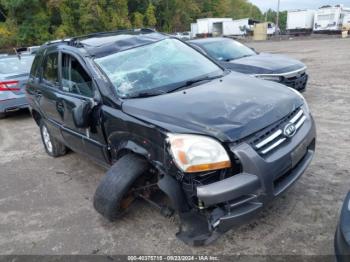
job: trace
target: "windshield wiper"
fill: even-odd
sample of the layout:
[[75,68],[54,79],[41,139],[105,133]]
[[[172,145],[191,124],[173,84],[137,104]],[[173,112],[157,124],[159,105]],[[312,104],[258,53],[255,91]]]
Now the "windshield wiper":
[[244,55],[240,57],[238,57],[225,59],[226,62],[230,62],[230,61],[243,58],[253,56],[251,55]]
[[254,55],[248,54],[240,57],[240,58],[249,57]]
[[166,93],[165,91],[153,91],[155,92],[147,91],[149,92],[145,91],[144,92],[140,92],[126,97],[127,98],[144,98],[149,97],[156,96]]
[[169,93],[177,91],[187,87],[190,87],[195,84],[201,82],[206,81],[210,81],[215,79],[220,78],[224,76],[225,75],[221,74],[220,75],[209,77],[208,76],[206,77],[194,79],[186,81],[185,84],[179,86],[174,89],[170,90]]
[[132,94],[126,97],[124,97],[128,99],[139,98],[143,98],[161,95],[166,93],[170,93],[184,88],[189,87],[197,83],[205,81],[209,81],[215,79],[220,78],[224,76],[225,75],[221,74],[219,75],[218,75],[210,77],[205,77],[189,80],[187,81],[183,84],[179,86],[174,89],[172,89],[169,91],[158,90],[156,91],[143,91],[138,93]]
[[238,58],[229,58],[224,60],[225,62],[229,62]]

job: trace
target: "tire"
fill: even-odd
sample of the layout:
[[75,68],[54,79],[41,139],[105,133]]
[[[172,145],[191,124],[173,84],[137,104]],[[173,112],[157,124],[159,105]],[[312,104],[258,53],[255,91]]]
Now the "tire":
[[4,113],[0,113],[0,119],[2,119],[6,118],[6,114]]
[[42,119],[40,122],[40,131],[42,140],[46,153],[52,157],[58,157],[62,156],[66,154],[67,150],[66,146],[50,134],[48,127]]
[[127,194],[130,188],[137,179],[139,177],[147,171],[148,167],[147,161],[133,154],[127,154],[119,159],[108,171],[102,179],[95,192],[93,203],[95,210],[110,221],[114,221],[125,214],[126,209],[121,208],[121,202]]

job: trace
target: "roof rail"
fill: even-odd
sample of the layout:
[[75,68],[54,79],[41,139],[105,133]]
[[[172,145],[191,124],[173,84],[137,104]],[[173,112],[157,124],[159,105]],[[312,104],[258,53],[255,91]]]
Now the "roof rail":
[[79,42],[82,40],[94,37],[109,36],[124,34],[143,34],[152,33],[156,32],[156,30],[148,28],[142,28],[138,29],[127,29],[111,31],[93,33],[85,35],[70,38],[54,40],[46,42],[44,45],[48,45],[60,43],[66,43],[70,45],[79,47],[83,45]]
[[43,44],[44,45],[48,45],[60,43],[69,43],[71,39],[69,38],[65,39],[60,39],[48,41]]
[[134,34],[151,33],[156,32],[155,30],[147,28],[142,28],[138,29],[127,29],[111,31],[101,32],[94,33],[80,36],[74,37],[73,36],[72,40],[80,39],[84,39],[93,37],[104,36],[118,35],[123,34]]
[[131,34],[135,35],[140,34],[145,34],[157,32],[155,30],[148,28],[141,28],[139,29],[125,29],[112,31],[100,32],[90,34],[74,37],[70,39],[70,44],[74,46],[81,46],[80,41],[86,39],[96,37],[111,36],[125,34]]

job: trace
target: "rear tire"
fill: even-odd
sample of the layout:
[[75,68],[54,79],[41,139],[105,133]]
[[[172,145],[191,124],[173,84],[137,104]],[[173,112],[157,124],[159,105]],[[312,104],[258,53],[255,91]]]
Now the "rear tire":
[[65,155],[67,151],[67,149],[64,144],[51,135],[47,126],[43,120],[41,120],[40,123],[40,131],[42,140],[46,153],[52,157],[59,157]]
[[0,113],[0,119],[2,119],[6,118],[6,114],[4,113]]
[[147,161],[133,154],[127,154],[119,159],[108,171],[101,181],[96,190],[93,203],[94,207],[99,213],[110,221],[114,221],[126,213],[126,208],[121,207],[122,200],[125,198],[130,188],[137,179],[139,177],[147,171],[148,167]]

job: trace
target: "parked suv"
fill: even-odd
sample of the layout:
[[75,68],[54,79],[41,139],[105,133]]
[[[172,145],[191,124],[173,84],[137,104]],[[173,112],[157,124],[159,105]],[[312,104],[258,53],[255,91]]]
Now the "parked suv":
[[94,208],[110,221],[120,217],[135,199],[143,199],[158,207],[163,215],[170,216],[176,210],[181,220],[181,229],[177,237],[190,245],[203,245],[211,242],[234,226],[253,216],[270,201],[291,186],[303,173],[311,161],[315,148],[315,126],[306,101],[298,92],[276,83],[261,80],[226,70],[187,44],[175,38],[148,30],[136,30],[102,33],[45,44],[36,55],[27,88],[33,118],[39,126],[45,150],[49,155],[56,157],[64,155],[68,148],[81,153],[97,161],[109,169],[97,188],[94,198]]
[[307,69],[306,65],[299,61],[282,55],[266,53],[259,53],[252,49],[232,39],[228,38],[217,37],[217,38],[194,39],[188,42],[202,52],[214,59],[224,67],[234,71],[251,75],[266,80],[278,82],[302,92],[305,91],[308,80]]

